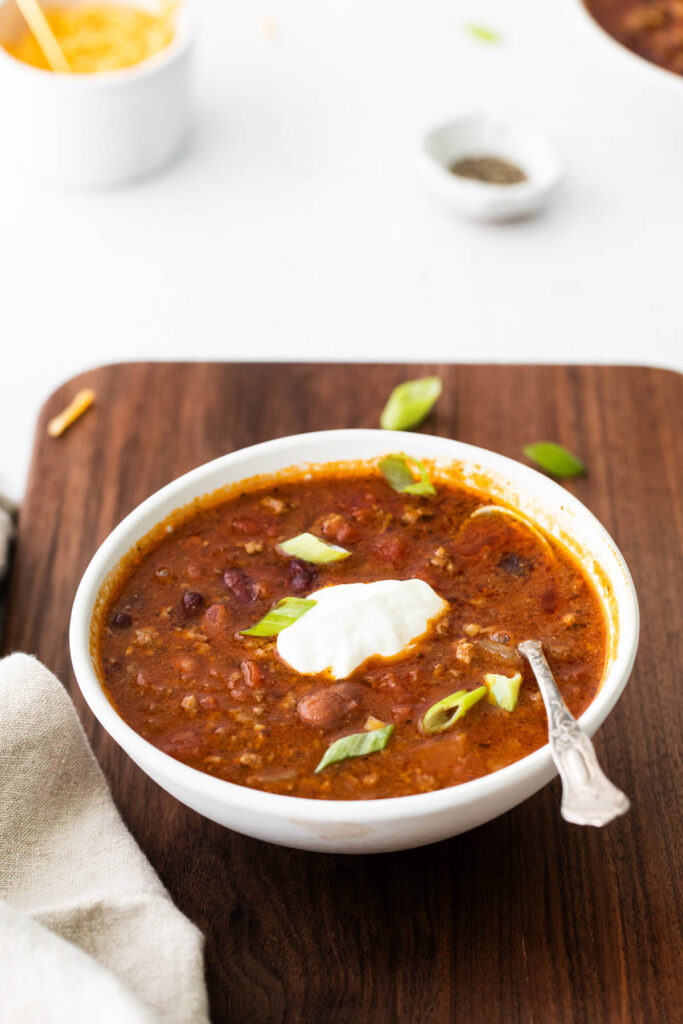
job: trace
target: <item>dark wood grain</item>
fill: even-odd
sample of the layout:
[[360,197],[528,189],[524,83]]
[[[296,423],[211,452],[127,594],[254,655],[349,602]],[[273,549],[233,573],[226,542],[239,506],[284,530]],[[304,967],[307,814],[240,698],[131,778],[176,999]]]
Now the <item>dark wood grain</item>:
[[[3,649],[34,652],[59,675],[72,695],[122,813],[178,904],[205,931],[207,972],[214,1022],[462,1022],[466,1024],[562,1024],[612,1022],[672,1024],[682,1016],[681,854],[683,834],[677,797],[681,776],[681,584],[683,424],[683,377],[652,369],[560,367],[138,364],[99,368],[65,385],[51,397],[41,415],[11,584]],[[590,473],[568,485],[611,531],[633,571],[642,611],[641,645],[632,681],[596,740],[606,771],[632,798],[632,813],[601,831],[569,826],[560,820],[557,782],[505,816],[468,834],[415,852],[357,858],[303,853],[270,846],[213,825],[160,791],[105,735],[82,702],[70,669],[66,624],[77,583],[95,549],[115,524],[143,498],[190,467],[247,444],[303,430],[348,426],[375,426],[382,401],[395,382],[427,372],[441,373],[445,393],[426,429],[518,457],[523,443],[555,438],[583,457]],[[45,437],[46,420],[86,383],[97,391],[97,405],[58,442]]]

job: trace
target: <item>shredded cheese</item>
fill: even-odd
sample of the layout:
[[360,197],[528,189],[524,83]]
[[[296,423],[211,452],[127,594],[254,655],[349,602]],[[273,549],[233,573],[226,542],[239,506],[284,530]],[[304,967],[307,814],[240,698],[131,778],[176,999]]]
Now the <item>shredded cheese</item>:
[[95,393],[90,389],[82,389],[74,398],[64,410],[58,415],[49,421],[47,429],[48,435],[55,438],[60,436],[70,426],[92,405],[95,399]]
[[[66,59],[72,73],[89,74],[123,69],[140,63],[161,51],[172,41],[175,31],[176,0],[161,0],[158,11],[117,3],[83,4],[45,9],[45,17]],[[19,38],[3,43],[6,50],[19,61],[44,70],[51,70],[43,52],[29,28]]]

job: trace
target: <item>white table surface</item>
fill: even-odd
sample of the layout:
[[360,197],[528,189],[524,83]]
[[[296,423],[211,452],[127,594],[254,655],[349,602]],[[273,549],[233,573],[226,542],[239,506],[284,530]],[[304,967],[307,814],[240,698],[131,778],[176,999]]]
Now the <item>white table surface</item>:
[[[18,499],[23,490],[35,417],[43,400],[61,381],[94,364],[129,359],[286,359],[512,361],[641,363],[683,368],[683,88],[644,74],[585,32],[569,0],[267,0],[205,0],[197,62],[196,131],[186,155],[163,175],[114,191],[67,192],[25,178],[6,157],[0,165],[0,367],[0,490]],[[547,213],[523,224],[484,226],[463,222],[436,205],[413,166],[418,142],[427,127],[455,112],[479,107],[505,111],[532,122],[555,142],[566,166],[566,182]],[[501,46],[478,43],[462,28],[470,20],[493,27],[505,36]]]

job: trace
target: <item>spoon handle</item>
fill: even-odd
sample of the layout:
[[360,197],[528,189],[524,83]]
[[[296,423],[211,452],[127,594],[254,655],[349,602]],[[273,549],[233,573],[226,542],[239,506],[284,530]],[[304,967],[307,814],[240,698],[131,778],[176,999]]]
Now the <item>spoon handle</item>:
[[518,644],[518,650],[528,661],[537,680],[547,711],[551,752],[563,783],[561,812],[566,821],[583,825],[603,826],[629,809],[630,804],[627,796],[611,783],[601,770],[591,741],[571,714],[561,695],[545,657],[541,641],[529,640]]

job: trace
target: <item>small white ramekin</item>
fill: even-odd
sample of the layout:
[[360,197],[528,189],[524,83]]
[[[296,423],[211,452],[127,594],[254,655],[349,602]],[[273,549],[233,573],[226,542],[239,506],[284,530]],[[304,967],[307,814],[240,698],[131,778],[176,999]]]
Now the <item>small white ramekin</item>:
[[496,772],[461,785],[422,794],[377,800],[316,800],[269,793],[236,785],[193,769],[154,747],[123,721],[103,691],[91,657],[91,623],[101,585],[135,543],[173,511],[214,490],[261,474],[273,474],[291,467],[352,460],[368,460],[400,450],[423,459],[430,459],[467,484],[505,499],[567,545],[596,585],[605,612],[608,647],[607,662],[600,690],[581,718],[582,727],[592,736],[615,704],[629,677],[638,643],[639,614],[633,581],[616,545],[593,515],[566,490],[534,470],[500,455],[452,440],[429,435],[375,430],[334,430],[282,438],[234,452],[187,473],[144,501],[117,526],[97,551],[83,577],[75,597],[70,626],[70,649],[75,675],[87,704],[105,729],[143,771],[174,797],[212,820],[244,834],[286,846],[327,852],[364,853],[397,850],[425,845],[471,829],[507,811],[536,792],[556,774],[548,745]]
[[[516,120],[483,111],[473,111],[437,125],[428,132],[421,143],[418,155],[419,165],[423,178],[437,200],[451,210],[471,219],[491,222],[513,220],[531,215],[545,205],[558,187],[561,179],[561,166],[552,148],[538,131]],[[520,167],[527,175],[526,181],[510,185],[497,185],[460,177],[449,169],[461,157],[494,156],[507,160]]]
[[[5,160],[16,162],[31,174],[52,182],[75,186],[114,185],[152,172],[171,160],[181,149],[187,137],[191,113],[190,70],[195,30],[195,8],[192,0],[183,0],[179,8],[175,37],[166,48],[144,62],[122,70],[92,74],[63,74],[37,69],[14,58],[0,45],[0,94],[3,98],[0,148]],[[0,4],[0,43],[27,29],[12,0]],[[44,0],[44,6],[74,4],[79,0]],[[145,0],[131,0],[144,8]]]

